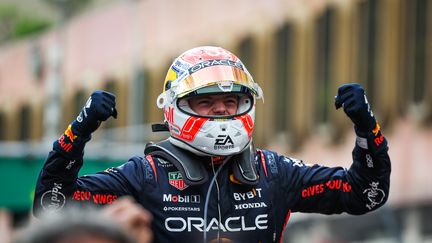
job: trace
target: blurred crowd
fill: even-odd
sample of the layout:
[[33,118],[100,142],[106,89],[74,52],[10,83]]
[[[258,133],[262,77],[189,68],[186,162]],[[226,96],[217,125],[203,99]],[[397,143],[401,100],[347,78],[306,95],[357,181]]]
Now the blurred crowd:
[[85,207],[71,207],[59,213],[47,211],[42,217],[38,218],[30,217],[26,225],[13,229],[11,215],[6,210],[0,210],[0,243],[147,243],[152,241],[151,223],[152,219],[152,215],[129,197],[124,197],[119,199],[114,203],[103,208]]

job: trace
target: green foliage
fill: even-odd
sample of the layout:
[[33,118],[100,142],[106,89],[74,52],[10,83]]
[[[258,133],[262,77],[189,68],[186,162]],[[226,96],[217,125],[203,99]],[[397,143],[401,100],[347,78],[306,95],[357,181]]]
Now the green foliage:
[[27,13],[19,12],[15,6],[7,5],[0,5],[0,42],[11,41],[9,40],[19,39],[37,33],[41,32],[49,28],[52,24],[50,21],[37,16],[31,13]]
[[48,22],[50,21],[43,19],[26,16],[21,18],[20,18],[16,21],[15,26],[14,32],[12,36],[13,39],[17,39],[23,37],[34,34],[35,33],[41,32],[47,29],[51,26],[51,22]]

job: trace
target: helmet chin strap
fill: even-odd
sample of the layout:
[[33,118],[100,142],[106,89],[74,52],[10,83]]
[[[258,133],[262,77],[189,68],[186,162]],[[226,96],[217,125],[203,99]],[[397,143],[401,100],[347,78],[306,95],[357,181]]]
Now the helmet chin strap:
[[167,132],[169,131],[169,127],[168,127],[167,123],[155,123],[157,124],[153,124],[151,125],[152,131],[153,132]]
[[[206,168],[204,167],[205,163],[204,162],[208,160],[208,156],[199,156],[191,152],[173,145],[169,140],[164,140],[158,143],[148,143],[145,148],[144,153],[167,160],[175,166],[180,172],[187,185],[201,185],[207,182],[209,177]],[[233,161],[231,164],[235,179],[243,184],[251,185],[255,185],[258,183],[259,177],[255,160],[255,151],[252,145],[249,145],[242,153],[232,156],[231,160]]]

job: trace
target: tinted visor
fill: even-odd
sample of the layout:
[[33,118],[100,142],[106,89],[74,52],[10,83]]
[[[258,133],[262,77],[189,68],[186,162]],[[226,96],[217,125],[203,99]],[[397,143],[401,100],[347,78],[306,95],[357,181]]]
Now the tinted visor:
[[205,87],[214,85],[218,85],[222,91],[231,92],[233,91],[232,88],[233,85],[240,85],[246,87],[255,95],[259,98],[262,96],[262,92],[260,88],[257,83],[255,83],[250,74],[246,72],[241,69],[235,67],[224,65],[213,66],[204,68],[193,73],[189,75],[182,80],[179,80],[177,85],[174,84],[175,88],[173,87],[176,95],[178,98],[183,97],[188,94],[197,90]]

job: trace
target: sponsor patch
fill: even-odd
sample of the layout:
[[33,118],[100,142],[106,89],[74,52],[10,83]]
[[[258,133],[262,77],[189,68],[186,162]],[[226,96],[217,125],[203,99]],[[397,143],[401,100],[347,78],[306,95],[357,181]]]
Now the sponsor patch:
[[61,209],[65,205],[66,201],[65,195],[61,192],[62,187],[62,183],[54,183],[54,185],[52,189],[43,193],[41,197],[41,205],[44,210],[50,210],[56,211]]
[[256,198],[260,198],[262,197],[261,192],[262,189],[260,188],[253,188],[252,190],[245,192],[235,192],[233,193],[233,197],[235,200],[236,201],[243,201],[252,199]]
[[95,204],[112,204],[118,197],[117,195],[111,194],[93,194],[92,192],[86,191],[75,191],[72,197],[72,200],[77,201],[86,201],[91,202]]
[[210,60],[201,62],[196,64],[188,69],[189,73],[190,74],[194,73],[204,68],[213,66],[222,65],[230,66],[235,67],[241,70],[244,70],[242,63],[233,61],[226,59],[213,59],[215,60]]
[[73,142],[74,142],[74,141],[77,137],[77,136],[73,134],[71,125],[69,125],[65,131],[64,133],[68,138],[69,136],[70,141]]
[[375,145],[378,147],[382,144],[384,140],[384,137],[381,133],[380,136],[375,138],[374,141]]
[[352,189],[351,185],[347,182],[343,182],[342,179],[334,179],[336,180],[332,180],[325,182],[327,183],[322,183],[310,186],[303,190],[302,189],[301,196],[303,198],[307,198],[311,197],[316,196],[323,193],[327,190],[340,190],[346,193],[350,192]]
[[228,135],[218,135],[218,136],[215,140],[214,149],[217,150],[224,150],[233,149],[234,147],[234,143],[230,136]]
[[373,160],[370,154],[366,154],[365,156],[367,164],[367,165],[369,168],[373,168],[374,167],[373,162]]
[[367,198],[368,199],[370,203],[365,205],[370,210],[379,205],[383,202],[385,197],[385,193],[382,189],[378,188],[379,184],[379,182],[371,182],[370,185],[371,187],[363,191],[363,194],[366,194]]
[[164,208],[163,206],[163,211],[184,211],[195,212],[199,212],[200,210],[200,208],[198,207],[179,207],[169,206],[165,206]]
[[61,148],[66,152],[70,152],[73,148],[73,144],[65,140],[65,135],[63,134],[58,140],[58,142]]
[[164,202],[183,203],[200,203],[200,195],[179,195],[167,194],[163,194],[163,200]]
[[181,217],[169,217],[165,219],[165,229],[170,232],[188,232],[197,231],[201,232],[206,231],[217,231],[219,230],[223,232],[242,232],[249,231],[266,230],[268,227],[268,214],[260,214],[252,218],[251,215],[245,216],[236,216],[228,217],[220,221],[215,218],[208,219],[207,226],[205,229],[204,223],[204,219],[200,217],[189,217],[185,218]]
[[236,211],[237,210],[247,209],[260,208],[264,208],[268,206],[263,202],[255,202],[253,203],[246,203],[234,205]]
[[378,134],[380,130],[380,126],[378,122],[376,122],[376,126],[372,131],[376,137],[377,135],[378,137]]
[[168,175],[169,180],[169,184],[176,188],[180,190],[183,190],[189,186],[184,182],[184,181],[180,172],[178,171],[174,172],[169,172]]
[[161,158],[159,158],[157,159],[158,163],[157,165],[160,167],[164,168],[168,168],[173,167],[173,164],[169,162],[168,161]]

